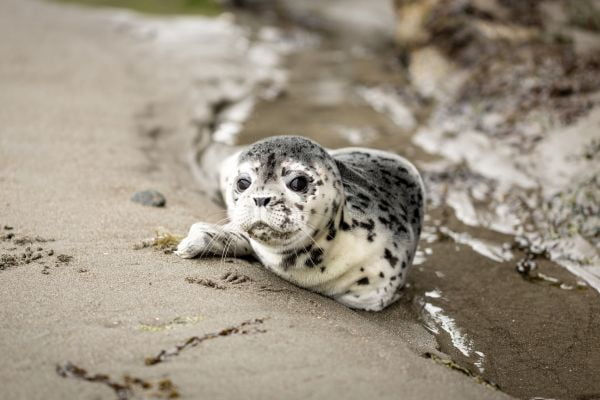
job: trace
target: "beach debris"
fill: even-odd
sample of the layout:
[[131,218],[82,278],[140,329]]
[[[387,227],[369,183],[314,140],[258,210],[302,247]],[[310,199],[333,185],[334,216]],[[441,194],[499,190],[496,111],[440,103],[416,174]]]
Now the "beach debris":
[[265,320],[263,317],[243,322],[239,325],[223,329],[219,332],[209,333],[202,336],[194,336],[189,338],[182,343],[169,349],[160,351],[156,356],[146,358],[144,363],[148,366],[156,365],[165,361],[168,359],[178,355],[183,351],[189,348],[195,347],[204,342],[213,339],[235,335],[243,335],[255,333],[264,333],[267,331],[256,326],[263,324]]
[[9,241],[14,237],[14,233],[9,233],[0,235],[0,240],[5,241]]
[[545,274],[541,272],[537,271],[537,263],[535,259],[536,257],[530,253],[516,263],[516,270],[521,276],[525,280],[532,283],[544,284],[565,290],[572,290],[576,289],[580,290],[587,289],[588,286],[579,282],[575,284],[569,284],[557,278]]
[[159,207],[164,207],[166,204],[166,199],[163,194],[153,189],[146,190],[137,192],[132,196],[131,200],[134,202],[139,203],[146,206]]
[[477,383],[482,384],[496,390],[500,390],[500,388],[497,384],[487,380],[471,371],[471,370],[460,365],[452,359],[448,358],[443,358],[435,354],[431,353],[427,353],[423,356],[430,359],[436,363],[444,366],[448,368],[461,373],[471,378],[477,382]]
[[26,236],[21,236],[16,238],[15,237],[14,243],[20,246],[28,244],[32,244],[34,242],[33,238]]
[[107,386],[115,392],[117,400],[128,400],[138,398],[172,399],[181,397],[176,387],[170,379],[163,378],[155,382],[128,375],[124,375],[121,381],[116,380],[112,378],[107,374],[97,373],[91,373],[69,361],[64,364],[56,366],[56,373],[60,376],[64,378],[76,379],[94,383],[99,383]]
[[134,244],[133,249],[138,250],[149,247],[153,247],[166,253],[170,253],[176,250],[178,243],[183,239],[183,235],[174,234],[161,227],[156,229],[154,238],[145,239],[138,243]]
[[10,254],[3,254],[1,255],[0,256],[0,271],[12,267],[16,266],[20,264],[20,261],[17,256]]
[[57,256],[57,258],[58,262],[63,263],[69,263],[73,258],[73,256],[62,254],[61,254]]
[[16,252],[17,248],[13,248],[9,249],[12,253],[5,253],[0,256],[0,271],[5,270],[9,268],[32,263],[33,262],[43,262],[42,259],[46,256],[42,253],[43,249],[39,247],[34,251],[29,245],[20,253]]
[[[49,239],[38,236],[17,235],[12,226],[4,225],[3,230],[10,233],[0,234],[0,242],[7,242],[11,247],[1,249],[8,252],[0,254],[0,271],[34,262],[39,265],[43,266],[41,273],[49,276],[51,268],[47,263],[49,257],[54,256],[55,252],[53,249],[45,249],[38,243],[45,243],[54,241],[54,239]],[[59,267],[62,263],[68,263],[74,257],[62,254],[56,257],[55,267]]]

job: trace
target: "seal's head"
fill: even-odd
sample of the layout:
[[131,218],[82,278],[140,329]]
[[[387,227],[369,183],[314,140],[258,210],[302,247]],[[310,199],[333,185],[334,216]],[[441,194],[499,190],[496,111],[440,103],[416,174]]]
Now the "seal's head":
[[343,202],[343,190],[339,171],[333,158],[318,144],[305,138],[292,136],[277,136],[256,143],[239,155],[236,172],[228,183],[227,193],[229,206],[228,210],[232,223],[236,225],[251,238],[267,246],[275,246],[279,249],[291,249],[309,245],[316,237],[334,228],[340,207]]

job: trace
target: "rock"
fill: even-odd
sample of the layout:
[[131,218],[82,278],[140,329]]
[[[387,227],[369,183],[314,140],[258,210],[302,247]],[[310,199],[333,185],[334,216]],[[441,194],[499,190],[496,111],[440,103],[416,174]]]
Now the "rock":
[[411,53],[411,58],[408,70],[411,81],[419,94],[426,98],[431,98],[442,99],[457,91],[464,79],[466,79],[465,74],[460,71],[454,63],[435,46],[427,46],[417,49]]
[[426,0],[422,1],[406,0],[395,0],[394,3],[396,14],[396,30],[395,35],[397,44],[402,48],[415,48],[425,44],[431,39],[431,34],[425,26],[427,22],[431,17],[438,4],[439,0]]
[[164,207],[166,204],[166,198],[159,192],[155,190],[151,189],[150,190],[140,191],[135,193],[131,199],[134,202],[136,202],[146,206],[160,207]]

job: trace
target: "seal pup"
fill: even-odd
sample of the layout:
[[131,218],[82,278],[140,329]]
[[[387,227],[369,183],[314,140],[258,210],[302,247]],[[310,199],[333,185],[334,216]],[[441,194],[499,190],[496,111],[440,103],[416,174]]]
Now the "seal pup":
[[295,136],[278,136],[265,139],[245,148],[238,149],[221,162],[217,173],[208,176],[218,176],[220,192],[227,208],[229,223],[221,225],[200,222],[192,225],[187,236],[178,246],[176,254],[184,258],[209,255],[254,256],[270,271],[299,286],[322,294],[352,308],[375,311],[381,310],[399,298],[416,250],[424,214],[424,186],[418,171],[409,161],[393,153],[365,148],[345,148],[337,150],[327,150],[312,140]]

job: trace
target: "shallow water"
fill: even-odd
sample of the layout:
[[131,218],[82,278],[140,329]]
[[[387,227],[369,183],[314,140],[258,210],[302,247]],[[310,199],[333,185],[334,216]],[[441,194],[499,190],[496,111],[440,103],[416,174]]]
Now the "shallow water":
[[[519,260],[526,258],[531,248],[515,245],[513,214],[508,212],[503,220],[496,217],[502,213],[502,203],[491,203],[487,195],[493,183],[486,173],[427,152],[414,139],[428,117],[428,104],[414,105],[422,100],[408,89],[407,73],[391,51],[374,53],[359,47],[340,49],[337,43],[322,37],[287,54],[284,63],[288,79],[284,90],[275,99],[258,101],[237,135],[232,137],[236,143],[245,144],[275,134],[300,134],[316,140],[327,147],[366,146],[394,151],[414,161],[423,171],[431,193],[428,218],[420,246],[419,260],[413,270],[406,296],[397,304],[378,314],[364,313],[364,317],[397,331],[400,320],[419,320],[437,338],[438,349],[471,374],[519,398],[594,398],[600,395],[600,382],[597,378],[600,367],[600,346],[596,333],[600,331],[600,295],[581,279],[545,257],[536,257],[536,269],[529,275],[517,273],[516,266]],[[484,229],[480,221],[492,210],[495,216]],[[302,34],[294,27],[294,32],[283,30],[277,33],[283,37]]]

